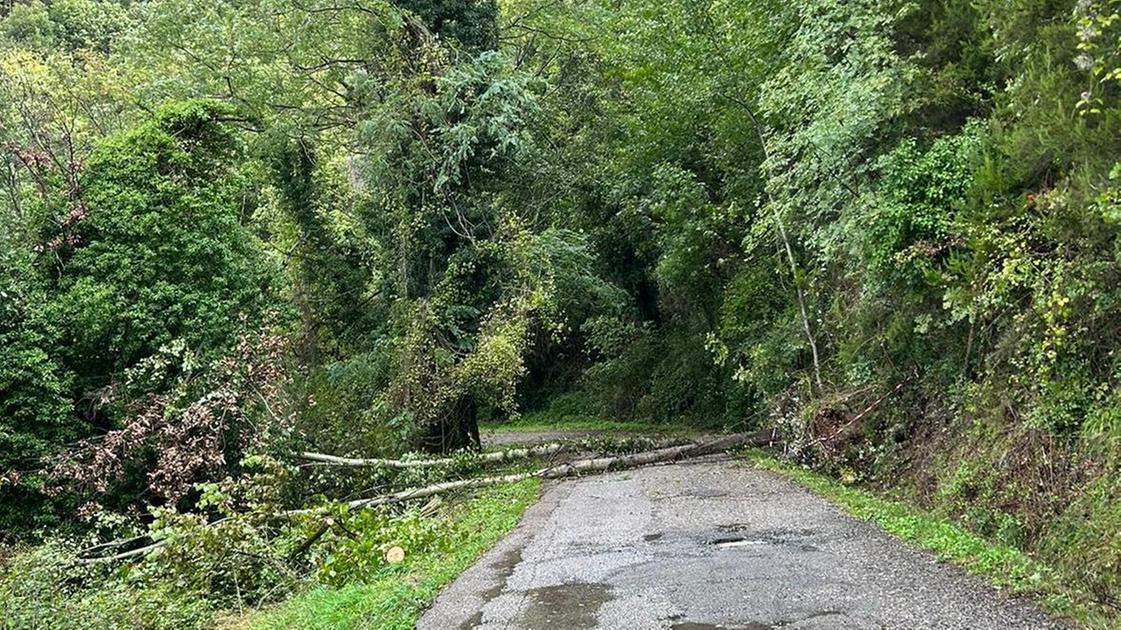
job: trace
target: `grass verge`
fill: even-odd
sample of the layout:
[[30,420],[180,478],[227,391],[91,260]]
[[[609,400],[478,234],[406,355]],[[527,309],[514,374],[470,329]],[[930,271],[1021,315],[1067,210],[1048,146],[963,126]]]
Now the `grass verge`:
[[524,509],[536,499],[540,481],[533,479],[486,490],[445,517],[451,529],[439,549],[416,554],[361,583],[335,587],[318,586],[297,594],[280,604],[247,617],[227,620],[222,627],[260,629],[335,629],[358,628],[403,629],[413,628],[420,614],[435,598],[441,588],[455,578],[515,525]]
[[970,572],[987,578],[995,588],[1035,599],[1050,614],[1077,622],[1087,627],[1113,627],[1085,593],[1071,588],[1068,581],[1055,569],[1039,562],[1016,548],[990,542],[971,533],[950,522],[908,504],[877,496],[865,490],[845,485],[835,480],[774,458],[765,452],[753,450],[746,452],[746,457],[757,466],[796,482],[842,508],[855,517],[875,524],[888,533],[914,546],[933,552],[939,559],[962,567]]

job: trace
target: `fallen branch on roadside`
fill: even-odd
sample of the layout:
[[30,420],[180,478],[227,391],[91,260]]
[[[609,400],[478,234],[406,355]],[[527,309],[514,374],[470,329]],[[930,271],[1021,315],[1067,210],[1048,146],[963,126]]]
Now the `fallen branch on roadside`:
[[124,552],[108,556],[104,556],[85,558],[77,558],[76,564],[91,564],[99,562],[106,562],[123,560],[147,554],[163,546],[166,541],[161,539],[155,542],[139,548]]

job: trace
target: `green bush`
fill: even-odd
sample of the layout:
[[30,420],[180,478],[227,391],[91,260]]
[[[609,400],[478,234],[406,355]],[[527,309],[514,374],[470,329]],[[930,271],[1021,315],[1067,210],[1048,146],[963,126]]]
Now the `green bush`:
[[235,343],[241,315],[255,316],[267,302],[269,275],[261,254],[243,221],[242,206],[247,184],[237,162],[241,149],[236,136],[220,119],[230,113],[222,107],[197,101],[166,106],[151,122],[102,142],[85,167],[84,191],[87,214],[70,237],[76,245],[58,252],[63,261],[56,299],[47,305],[52,319],[66,323],[61,344],[66,362],[88,388],[105,387],[142,359],[179,339],[201,357],[216,357]]

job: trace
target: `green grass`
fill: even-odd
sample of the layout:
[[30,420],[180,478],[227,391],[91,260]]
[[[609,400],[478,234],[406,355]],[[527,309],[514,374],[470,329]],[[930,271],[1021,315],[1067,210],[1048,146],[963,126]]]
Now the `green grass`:
[[761,451],[749,451],[745,456],[757,466],[793,480],[841,507],[857,518],[874,523],[887,532],[914,546],[933,552],[940,560],[952,563],[988,579],[996,588],[1036,599],[1049,613],[1075,620],[1089,627],[1113,627],[1085,594],[1072,588],[1058,571],[1007,545],[995,544],[968,532],[951,522],[937,517],[908,504],[880,497],[862,489],[844,485],[835,480],[777,460]]
[[364,583],[335,587],[318,586],[297,594],[284,602],[246,618],[228,620],[225,625],[232,628],[273,629],[289,628],[314,629],[375,628],[384,629],[408,629],[413,627],[420,614],[434,599],[441,588],[457,576],[514,526],[525,508],[535,500],[539,486],[537,479],[486,490],[447,518],[452,529],[442,550],[417,554],[390,568]]

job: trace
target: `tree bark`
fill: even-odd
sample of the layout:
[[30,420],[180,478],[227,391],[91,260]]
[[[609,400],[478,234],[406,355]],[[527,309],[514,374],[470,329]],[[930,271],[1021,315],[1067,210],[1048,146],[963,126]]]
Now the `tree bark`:
[[419,444],[425,452],[445,454],[460,450],[479,450],[481,446],[478,424],[478,405],[472,396],[468,395],[456,400],[442,417],[428,426]]

